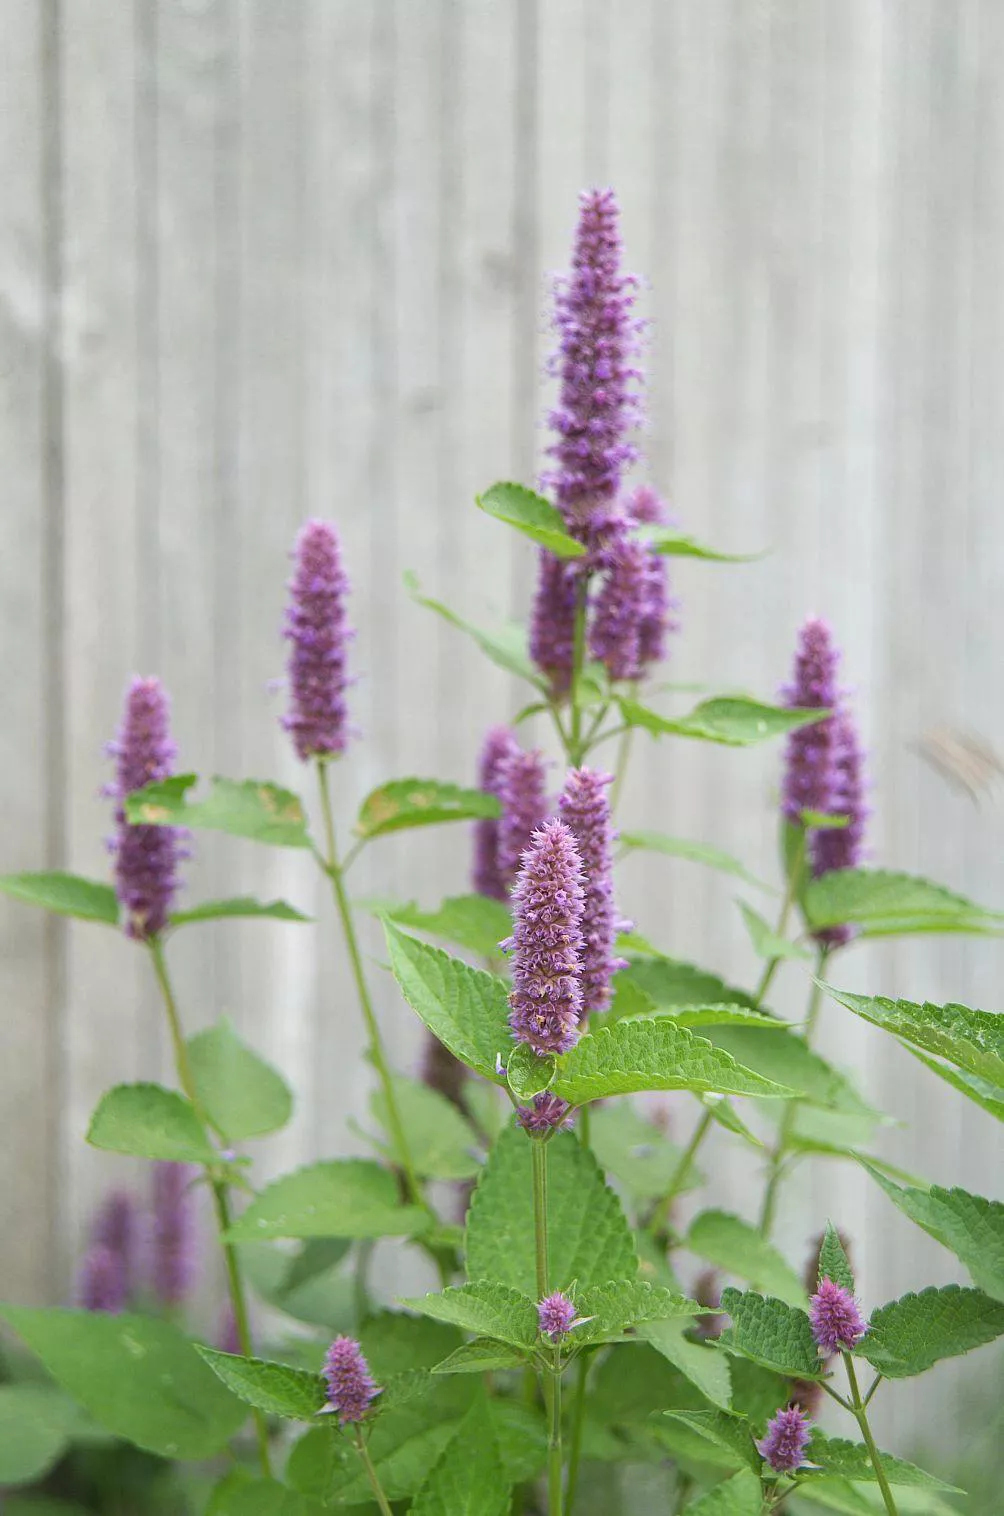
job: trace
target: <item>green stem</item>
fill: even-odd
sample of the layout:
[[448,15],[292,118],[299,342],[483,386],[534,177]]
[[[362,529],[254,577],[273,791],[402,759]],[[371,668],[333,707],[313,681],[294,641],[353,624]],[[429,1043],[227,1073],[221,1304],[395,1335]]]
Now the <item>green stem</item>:
[[353,1280],[353,1299],[357,1327],[364,1321],[369,1313],[370,1304],[367,1275],[375,1243],[371,1238],[358,1242]]
[[706,1109],[696,1126],[689,1143],[678,1162],[670,1178],[666,1193],[660,1200],[654,1210],[647,1229],[653,1234],[657,1234],[667,1223],[672,1202],[679,1190],[685,1175],[713,1122],[713,1115],[711,1109]]
[[[542,1387],[549,1420],[549,1449],[548,1460],[549,1516],[562,1516],[561,1377],[559,1349],[555,1345],[552,1363],[541,1368]],[[549,1292],[547,1197],[547,1146],[541,1140],[531,1140],[531,1152],[537,1298],[542,1301]]]
[[369,1482],[382,1516],[393,1516],[393,1511],[382,1487],[360,1429],[356,1429],[355,1446],[364,1465]]
[[537,1299],[542,1300],[548,1293],[548,1275],[547,1194],[547,1145],[539,1140],[531,1140],[533,1198]]
[[566,1512],[568,1516],[573,1512],[577,1488],[584,1424],[584,1416],[589,1359],[584,1355],[579,1357],[572,1418],[571,1441],[569,1459],[569,1468],[566,1492]]
[[546,1370],[545,1397],[549,1403],[548,1498],[548,1516],[562,1516],[563,1507],[562,1490],[563,1457],[562,1446],[561,1399],[562,1392],[560,1358],[560,1349],[555,1344],[552,1365]]
[[[213,1173],[211,1165],[204,1165],[213,1196],[215,1216],[225,1263],[229,1294],[241,1353],[249,1359],[253,1354],[245,1291],[236,1250],[227,1240],[231,1222],[227,1184]],[[209,1123],[198,1095],[188,1051],[161,941],[155,936],[148,943],[155,972],[168,1019],[178,1079],[209,1142]],[[261,1469],[266,1479],[271,1477],[267,1425],[262,1411],[254,1408],[253,1413]]]
[[[806,843],[806,837],[803,829],[798,848],[790,869],[778,922],[774,932],[777,937],[784,937],[800,879]],[[782,960],[774,957],[766,963],[760,980],[754,994],[754,1008],[759,1007]]]
[[887,1478],[869,1424],[865,1404],[861,1396],[852,1357],[848,1352],[842,1354],[851,1393],[852,1410],[868,1450],[871,1463],[889,1516],[899,1516]]
[[[758,1230],[764,1238],[769,1238],[775,1217],[777,1200],[789,1143],[800,1102],[796,1097],[786,1104],[779,1127],[777,1143],[771,1155],[769,1177],[763,1200]],[[816,970],[811,991],[803,1038],[807,1046],[811,1045],[821,1002],[821,991],[817,980],[823,973],[830,948],[824,945],[818,951]]]
[[614,771],[614,781],[611,791],[610,802],[611,810],[615,811],[619,802],[626,777],[635,727],[626,725],[621,731]]

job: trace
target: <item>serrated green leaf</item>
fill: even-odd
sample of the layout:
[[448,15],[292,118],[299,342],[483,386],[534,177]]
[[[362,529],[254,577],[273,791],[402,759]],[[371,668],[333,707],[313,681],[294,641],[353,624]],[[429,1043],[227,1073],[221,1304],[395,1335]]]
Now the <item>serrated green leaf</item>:
[[818,1260],[818,1282],[828,1279],[853,1294],[855,1289],[855,1279],[845,1250],[838,1232],[831,1222],[827,1220]]
[[522,1368],[528,1361],[527,1352],[509,1343],[489,1338],[477,1337],[471,1341],[463,1344],[433,1369],[434,1374],[458,1374],[491,1372]]
[[727,1356],[708,1343],[693,1340],[687,1333],[693,1322],[677,1319],[648,1322],[639,1326],[638,1334],[679,1370],[710,1403],[727,1411],[731,1404],[731,1384],[730,1365]]
[[[671,1142],[659,1126],[648,1120],[627,1101],[616,1101],[596,1108],[591,1115],[591,1146],[602,1167],[623,1185],[631,1197],[637,1200],[657,1200],[666,1193],[683,1157],[683,1150]],[[676,1186],[678,1193],[690,1189],[701,1181],[692,1162],[687,1167]]]
[[[567,1287],[576,1280],[581,1288],[636,1277],[637,1263],[629,1227],[614,1193],[607,1187],[593,1154],[582,1147],[572,1133],[560,1132],[547,1144],[550,1289]],[[537,1296],[531,1170],[531,1143],[520,1129],[513,1125],[502,1132],[481,1175],[468,1212],[466,1236],[467,1267],[470,1278],[498,1280],[534,1300]]]
[[281,899],[266,903],[249,896],[242,896],[225,899],[208,901],[190,909],[170,914],[169,923],[172,928],[203,921],[234,918],[265,919],[295,922],[307,922],[312,919]]
[[882,936],[921,932],[1000,933],[1004,928],[1004,914],[989,910],[924,878],[894,872],[860,868],[834,870],[807,883],[804,893],[805,917],[813,930],[846,923],[857,925],[862,936]]
[[429,1218],[419,1207],[400,1205],[394,1175],[376,1163],[358,1158],[315,1163],[282,1177],[266,1188],[231,1226],[228,1236],[233,1241],[255,1241],[281,1237],[294,1238],[329,1237],[357,1238],[413,1235],[424,1228]]
[[286,1125],[292,1113],[292,1094],[282,1076],[242,1042],[226,1018],[188,1040],[189,1058],[199,1102],[212,1125],[228,1142],[233,1143],[276,1131]]
[[559,558],[570,559],[583,556],[586,548],[567,533],[563,516],[550,502],[526,487],[512,482],[498,482],[476,498],[477,505],[486,514],[514,527],[523,534]]
[[757,1135],[744,1123],[728,1100],[724,1097],[712,1094],[704,1094],[700,1098],[703,1105],[710,1113],[715,1121],[729,1131],[739,1136],[750,1145],[762,1150],[765,1145]]
[[906,1044],[909,1051],[934,1074],[1000,1121],[1004,1121],[1004,1089],[957,1068],[926,1056],[918,1049]]
[[727,554],[704,545],[691,536],[681,533],[674,528],[651,524],[647,524],[637,530],[636,535],[648,544],[652,552],[664,556],[681,556],[717,562],[732,563],[752,562],[764,556],[763,552],[748,554]]
[[202,1459],[218,1452],[242,1424],[247,1414],[244,1405],[221,1383],[195,1351],[195,1346],[168,1322],[146,1317],[79,1311],[30,1309],[4,1305],[0,1312],[55,1379],[103,1427],[142,1448],[175,1459]]
[[0,1486],[20,1485],[39,1478],[56,1462],[68,1445],[72,1429],[80,1414],[76,1406],[58,1391],[46,1385],[27,1383],[0,1384]]
[[673,838],[659,832],[647,831],[629,831],[621,833],[618,840],[621,848],[631,851],[642,849],[699,863],[742,880],[750,885],[774,894],[772,887],[748,871],[742,863],[731,855],[718,849],[695,841]]
[[865,1020],[930,1053],[948,1060],[961,1069],[995,1087],[1004,1087],[1004,1015],[971,1009],[955,1003],[940,1005],[857,995],[837,990],[827,984],[822,986],[830,997]]
[[678,1292],[637,1279],[615,1281],[576,1292],[575,1301],[578,1317],[589,1318],[573,1330],[572,1341],[577,1344],[614,1339],[627,1329],[644,1323],[682,1320],[690,1325],[695,1314],[702,1310],[699,1304]]
[[738,902],[755,953],[765,961],[809,959],[812,955],[809,950],[778,935],[764,918],[744,901]]
[[573,1106],[615,1095],[645,1091],[677,1089],[776,1098],[790,1096],[796,1092],[741,1066],[730,1056],[668,1017],[654,1020],[623,1021],[582,1037],[573,1049],[558,1060],[558,1071],[551,1089]]
[[877,1508],[858,1486],[846,1480],[820,1474],[809,1478],[803,1478],[800,1482],[799,1498],[813,1508],[817,1507],[838,1512],[845,1516],[876,1516]]
[[765,704],[744,696],[713,697],[701,702],[688,715],[678,718],[664,717],[627,697],[619,697],[618,702],[624,720],[629,727],[641,727],[655,736],[666,734],[708,741],[731,746],[748,746],[780,736],[823,719],[830,713],[826,710],[779,707]]
[[929,1190],[895,1184],[872,1163],[862,1160],[863,1165],[899,1209],[956,1255],[966,1267],[976,1285],[997,1300],[1004,1301],[1004,1203],[989,1200],[958,1188],[948,1190],[932,1185]]
[[748,1470],[741,1470],[700,1496],[685,1509],[692,1516],[759,1516],[763,1506],[763,1500],[759,1478]]
[[539,1056],[526,1043],[517,1043],[510,1053],[506,1064],[506,1078],[508,1086],[515,1098],[521,1102],[529,1101],[535,1095],[548,1089],[554,1081],[557,1065],[554,1055]]
[[741,1292],[729,1287],[722,1292],[721,1309],[731,1317],[731,1324],[717,1340],[724,1351],[748,1358],[763,1367],[792,1378],[819,1379],[825,1375],[806,1313],[774,1297],[764,1296],[752,1291]]
[[119,920],[119,905],[114,889],[108,884],[61,871],[0,874],[0,891],[15,899],[58,914],[115,926]]
[[198,1344],[198,1351],[216,1375],[244,1402],[268,1414],[294,1420],[310,1421],[328,1404],[324,1384],[319,1374],[311,1374],[284,1364],[229,1354]]
[[803,1100],[817,1106],[868,1119],[871,1124],[879,1119],[854,1088],[849,1078],[808,1047],[803,1039],[782,1025],[772,1029],[724,1026],[708,1028],[707,1037],[714,1045],[728,1051],[744,1065],[765,1077],[799,1090]]
[[[863,1444],[840,1438],[830,1437],[815,1428],[805,1456],[809,1461],[818,1464],[828,1475],[872,1483],[876,1478],[867,1447]],[[946,1483],[909,1462],[880,1451],[880,1460],[885,1474],[890,1484],[907,1487],[935,1489],[951,1493],[961,1493],[956,1487]]]
[[498,1070],[512,1051],[513,1041],[508,1023],[509,1009],[507,985],[501,980],[408,935],[386,920],[384,926],[392,971],[404,997],[437,1038],[461,1061],[496,1084],[503,1082]]
[[942,1288],[930,1287],[918,1293],[909,1293],[875,1311],[870,1320],[867,1334],[857,1351],[887,1378],[911,1377],[925,1371],[940,1359],[961,1355],[1004,1335],[1004,1304],[977,1289],[964,1288],[953,1284]]
[[400,926],[450,942],[484,958],[498,955],[500,942],[512,933],[512,913],[504,903],[481,895],[474,894],[447,898],[435,910],[423,910],[414,902],[403,903],[380,899],[356,901],[356,905],[376,915],[386,917]]
[[323,1505],[271,1479],[256,1479],[243,1469],[239,1468],[232,1471],[214,1491],[204,1516],[323,1516]]
[[399,1302],[410,1309],[434,1319],[455,1325],[466,1331],[521,1347],[535,1346],[539,1335],[536,1308],[533,1301],[520,1291],[486,1279],[477,1279],[472,1283],[453,1287],[418,1298],[405,1298]]
[[720,1411],[673,1409],[663,1413],[666,1417],[683,1425],[723,1451],[733,1455],[736,1467],[744,1466],[758,1475],[762,1466],[762,1460],[755,1447],[749,1421],[744,1417]]
[[275,846],[307,848],[310,844],[303,805],[295,794],[269,782],[251,780],[237,781],[217,776],[212,779],[209,794],[201,801],[187,802],[187,793],[198,781],[198,775],[184,774],[150,785],[126,798],[125,805],[128,820],[134,824],[183,826],[195,830],[217,831]]
[[741,990],[728,985],[717,976],[688,963],[657,955],[645,958],[633,957],[624,975],[640,987],[660,1009],[716,1005],[739,1005],[755,1009],[751,997]]
[[542,1471],[547,1457],[547,1432],[543,1415],[534,1407],[499,1397],[491,1397],[488,1402],[496,1444],[507,1480],[513,1484],[533,1479]]
[[616,1345],[605,1353],[593,1377],[588,1409],[594,1419],[606,1425],[629,1425],[648,1421],[653,1413],[660,1414],[668,1408],[706,1409],[705,1398],[678,1369],[647,1343],[639,1340]]
[[150,1083],[115,1086],[103,1095],[92,1117],[86,1136],[87,1143],[97,1148],[148,1159],[204,1164],[213,1161],[216,1156],[189,1101],[178,1093]]
[[717,1209],[704,1211],[693,1220],[683,1245],[698,1256],[726,1271],[748,1281],[760,1291],[776,1296],[790,1305],[805,1307],[806,1295],[798,1275],[791,1269],[777,1249],[759,1233],[757,1229],[737,1216]]
[[358,837],[368,840],[402,830],[448,822],[484,818],[498,818],[502,808],[496,797],[482,791],[436,780],[410,777],[389,781],[371,792],[362,803],[354,830]]
[[[391,1501],[415,1495],[457,1432],[460,1416],[444,1420],[431,1420],[419,1403],[414,1402],[378,1416],[368,1439],[367,1448],[384,1492]],[[360,1505],[372,1499],[372,1490],[351,1440],[334,1436],[331,1428],[317,1428],[306,1433],[293,1447],[286,1469],[286,1478],[303,1493],[322,1499],[326,1507]]]
[[472,638],[492,662],[504,670],[522,678],[543,692],[547,687],[535,669],[527,653],[527,640],[525,628],[515,623],[508,623],[493,631],[484,630],[466,621],[445,605],[422,594],[417,578],[411,571],[404,574],[405,587],[417,603],[431,610],[452,625]]
[[[395,1075],[393,1083],[398,1111],[416,1173],[423,1177],[450,1180],[468,1179],[478,1172],[480,1165],[477,1155],[479,1140],[470,1124],[451,1102],[438,1092],[417,1081]],[[390,1130],[383,1090],[375,1089],[370,1098],[370,1109],[389,1137]]]
[[456,1435],[431,1471],[411,1507],[412,1516],[504,1516],[510,1509],[511,1487],[504,1470],[495,1433],[495,1426],[484,1397],[480,1393],[460,1424]]

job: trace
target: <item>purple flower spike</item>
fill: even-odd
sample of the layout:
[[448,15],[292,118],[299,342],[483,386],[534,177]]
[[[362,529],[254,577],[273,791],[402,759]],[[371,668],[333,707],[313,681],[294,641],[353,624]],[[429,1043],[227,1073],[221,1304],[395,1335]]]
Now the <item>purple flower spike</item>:
[[534,1096],[530,1105],[517,1107],[517,1119],[525,1131],[532,1136],[542,1136],[551,1131],[560,1129],[566,1125],[569,1119],[569,1104],[549,1091]]
[[624,536],[611,550],[611,563],[594,605],[589,641],[592,656],[605,665],[612,681],[636,680],[642,676],[641,633],[649,596],[651,554],[645,544]]
[[359,1423],[363,1420],[372,1401],[379,1392],[373,1380],[358,1341],[348,1336],[339,1336],[332,1343],[326,1355],[322,1375],[327,1384],[328,1412],[336,1414],[341,1425]]
[[569,1333],[576,1320],[577,1313],[574,1304],[559,1290],[539,1301],[537,1308],[540,1333],[550,1338],[552,1342],[558,1342]]
[[171,1162],[157,1162],[153,1170],[153,1212],[150,1265],[153,1288],[159,1300],[171,1308],[184,1302],[194,1284],[196,1275],[196,1245],[192,1182],[198,1171],[194,1166]]
[[118,801],[116,812],[117,833],[111,844],[115,857],[115,890],[125,913],[125,930],[130,937],[143,942],[156,935],[166,926],[170,908],[179,887],[177,865],[186,854],[184,830],[178,828],[127,824],[123,803],[125,797],[151,783],[165,780],[173,774],[177,749],[170,735],[168,696],[158,678],[135,678],[127,691],[123,720],[117,737],[107,748],[116,761],[115,779],[106,791]]
[[[643,668],[662,661],[666,654],[666,641],[668,634],[679,629],[674,613],[679,606],[670,593],[668,561],[665,556],[650,551],[647,555],[646,578],[638,637],[639,660]],[[664,524],[668,518],[668,512],[662,498],[649,485],[639,485],[626,499],[625,508],[630,519],[637,524]]]
[[559,403],[548,419],[557,439],[548,450],[556,466],[545,478],[572,533],[588,543],[616,499],[625,469],[637,458],[637,450],[627,437],[640,418],[637,385],[641,372],[631,364],[639,348],[639,323],[632,315],[637,280],[622,272],[618,203],[611,189],[583,193],[569,274],[557,284],[554,321],[559,343],[550,367],[560,380]]
[[79,1305],[87,1311],[119,1314],[124,1310],[127,1300],[127,1285],[122,1257],[109,1246],[96,1242],[90,1247],[83,1260],[77,1284],[77,1297]]
[[136,1287],[137,1259],[139,1240],[139,1219],[134,1198],[126,1191],[114,1191],[106,1197],[97,1214],[92,1229],[92,1241],[110,1250],[120,1260],[126,1294],[131,1295]]
[[607,792],[613,776],[581,767],[568,773],[559,803],[559,816],[571,832],[578,846],[585,883],[583,912],[580,984],[582,993],[582,1016],[605,1010],[610,1003],[612,974],[626,962],[614,956],[614,943],[618,927],[613,898],[613,844],[615,837]]
[[794,1405],[778,1411],[768,1424],[764,1438],[756,1443],[758,1451],[773,1470],[779,1473],[792,1473],[802,1464],[811,1433],[809,1421],[801,1409]]
[[531,618],[529,648],[532,660],[549,681],[553,695],[562,696],[569,691],[574,660],[574,639],[578,574],[571,564],[542,549],[538,557],[538,580]]
[[[833,813],[839,782],[833,736],[834,718],[830,717],[791,732],[787,739],[782,805],[785,816],[796,825],[800,824],[803,810]],[[833,644],[829,626],[821,619],[809,619],[800,630],[792,683],[783,692],[788,707],[834,709],[837,703],[837,670],[839,655]]]
[[[866,801],[866,786],[863,755],[854,719],[844,705],[833,720],[832,736],[835,754],[836,780],[833,808],[835,813],[847,817],[848,824],[844,828],[821,829],[812,834],[810,844],[813,877],[818,877],[833,870],[858,866],[862,862],[868,807]],[[830,947],[843,946],[854,937],[854,929],[848,925],[838,925],[816,933],[816,940]]]
[[498,868],[506,888],[506,895],[514,882],[520,861],[534,831],[546,817],[549,810],[546,793],[546,765],[543,753],[538,750],[523,752],[516,743],[514,750],[500,765],[496,792],[502,804],[503,813],[499,822],[498,845]]
[[513,954],[513,990],[510,996],[510,1026],[517,1040],[528,1043],[538,1054],[564,1053],[578,1041],[582,999],[579,978],[582,941],[581,926],[584,896],[580,857],[572,833],[561,821],[548,821],[531,837],[513,892],[514,933],[505,945]]
[[866,1334],[867,1328],[856,1302],[850,1292],[827,1277],[819,1282],[818,1292],[810,1298],[809,1314],[813,1335],[823,1358],[842,1351],[851,1352]]
[[290,594],[283,634],[292,643],[288,664],[291,710],[281,723],[292,735],[295,748],[301,760],[341,753],[347,745],[349,733],[345,692],[349,681],[346,674],[347,646],[353,635],[347,624],[345,602],[350,584],[341,564],[341,550],[336,530],[327,522],[312,519],[300,529],[293,551],[295,569],[288,586]]
[[[472,882],[476,892],[494,899],[503,900],[507,899],[510,880],[506,878],[499,861],[499,820],[492,818],[483,818],[474,823],[474,861]],[[480,754],[477,779],[478,789],[502,799],[500,780],[504,763],[520,752],[519,743],[509,727],[497,726],[488,731]]]

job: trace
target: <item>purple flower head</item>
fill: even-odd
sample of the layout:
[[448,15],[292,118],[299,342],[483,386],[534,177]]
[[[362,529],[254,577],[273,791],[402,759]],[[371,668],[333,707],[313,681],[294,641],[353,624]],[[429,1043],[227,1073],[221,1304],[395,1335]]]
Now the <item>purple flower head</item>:
[[127,1300],[127,1284],[122,1256],[101,1242],[94,1242],[88,1250],[81,1266],[77,1283],[77,1299],[80,1306],[87,1311],[119,1314],[124,1310]]
[[513,954],[513,990],[510,996],[510,1026],[517,1039],[530,1045],[539,1054],[564,1053],[578,1041],[582,997],[579,979],[582,942],[581,925],[584,895],[580,856],[573,835],[562,821],[554,820],[545,823],[531,836],[513,892],[514,932],[505,945]]
[[539,1301],[537,1305],[539,1329],[542,1334],[548,1336],[552,1342],[557,1342],[569,1333],[577,1318],[576,1306],[562,1293],[557,1291]]
[[502,805],[502,816],[499,821],[497,862],[500,875],[506,887],[506,896],[513,883],[523,854],[534,831],[546,817],[549,810],[546,793],[546,764],[542,751],[523,752],[516,743],[513,751],[500,763],[496,791]]
[[335,1338],[326,1355],[322,1375],[327,1384],[328,1412],[337,1414],[340,1425],[359,1423],[364,1419],[370,1404],[379,1392],[373,1380],[358,1341],[345,1335]]
[[581,928],[582,934],[580,983],[582,995],[582,1016],[605,1010],[610,1003],[612,974],[626,962],[614,956],[614,944],[618,926],[613,897],[613,844],[615,837],[607,792],[612,776],[584,768],[569,771],[559,803],[558,814],[573,835],[580,855],[585,885]]
[[335,528],[325,521],[310,520],[300,529],[293,551],[295,566],[288,588],[290,593],[282,634],[292,643],[288,664],[291,710],[281,723],[291,734],[299,759],[338,754],[346,748],[349,733],[345,692],[349,681],[346,674],[347,646],[353,634],[348,627],[345,604],[350,584],[342,566],[340,544]]
[[648,606],[651,554],[645,544],[624,535],[611,550],[611,563],[594,604],[589,637],[590,651],[593,657],[604,664],[612,680],[636,680],[642,676],[641,631]]
[[[472,881],[475,891],[488,897],[504,901],[508,895],[508,883],[499,863],[499,820],[492,818],[484,818],[474,822],[474,860]],[[505,761],[520,751],[518,740],[509,727],[499,726],[489,729],[482,747],[478,766],[477,783],[480,790],[501,799],[500,784],[502,767]]]
[[[811,834],[811,861],[813,877],[818,877],[835,869],[856,867],[862,862],[868,807],[866,801],[866,786],[863,755],[855,723],[847,707],[842,705],[832,722],[832,738],[835,755],[836,781],[832,804],[834,813],[848,817],[848,824],[842,828],[820,829]],[[845,945],[854,935],[853,927],[840,925],[816,933],[817,940],[832,947]]]
[[[647,555],[646,578],[638,637],[639,662],[645,668],[665,658],[667,635],[679,628],[674,613],[679,605],[670,592],[668,560],[664,555],[649,551]],[[630,519],[637,524],[663,524],[669,517],[662,498],[649,485],[640,485],[626,498],[625,508]]]
[[549,1091],[534,1096],[529,1106],[521,1106],[517,1108],[517,1119],[525,1131],[532,1136],[542,1136],[552,1130],[560,1129],[566,1125],[569,1119],[569,1104]]
[[139,1241],[139,1218],[136,1204],[132,1195],[124,1191],[114,1191],[105,1198],[95,1217],[91,1234],[93,1243],[108,1249],[120,1260],[126,1295],[132,1294],[136,1284],[137,1260]]
[[537,668],[545,675],[555,696],[565,695],[570,687],[574,658],[576,602],[579,574],[569,563],[542,549],[538,556],[538,580],[532,612],[529,637],[530,655]]
[[185,1300],[196,1279],[196,1243],[193,1195],[191,1185],[198,1171],[194,1166],[172,1162],[157,1162],[153,1170],[152,1224],[150,1240],[150,1271],[154,1292],[165,1306],[177,1306]]
[[865,1335],[867,1328],[855,1300],[849,1291],[825,1277],[819,1284],[818,1291],[810,1299],[809,1314],[813,1335],[822,1356],[827,1357],[841,1351],[852,1351]]
[[550,368],[560,380],[559,402],[548,419],[557,439],[548,450],[556,465],[545,478],[571,531],[585,542],[616,499],[624,471],[637,458],[637,449],[627,438],[639,418],[638,369],[631,365],[639,346],[639,323],[632,315],[637,280],[622,272],[618,205],[612,189],[585,192],[580,198],[580,212],[569,275],[557,282],[554,321],[559,343]]
[[[830,717],[791,732],[787,739],[782,804],[783,813],[793,824],[800,825],[803,810],[832,813],[839,783],[833,732],[835,718]],[[828,623],[818,619],[808,619],[800,630],[792,683],[782,691],[788,707],[833,709],[837,703],[837,670],[839,659]]]
[[108,752],[116,761],[115,779],[105,791],[118,801],[116,812],[117,833],[111,844],[115,857],[115,888],[125,914],[125,930],[129,936],[142,942],[156,935],[166,926],[170,908],[179,886],[178,862],[187,855],[184,830],[178,828],[127,824],[123,802],[126,796],[154,782],[163,781],[173,774],[177,749],[170,735],[169,700],[159,678],[134,678],[127,692],[122,722],[116,739],[108,745]]
[[778,1411],[768,1424],[764,1438],[755,1444],[761,1455],[774,1471],[780,1473],[793,1473],[802,1463],[811,1434],[810,1425],[803,1411],[796,1404]]

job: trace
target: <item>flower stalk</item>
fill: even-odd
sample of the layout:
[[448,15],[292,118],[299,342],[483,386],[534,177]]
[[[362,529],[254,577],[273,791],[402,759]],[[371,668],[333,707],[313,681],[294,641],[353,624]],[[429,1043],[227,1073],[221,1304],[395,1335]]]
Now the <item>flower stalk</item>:
[[888,1516],[899,1516],[892,1492],[869,1424],[866,1407],[871,1391],[866,1399],[862,1399],[852,1355],[844,1350],[842,1354],[851,1395],[850,1408],[864,1440]]

